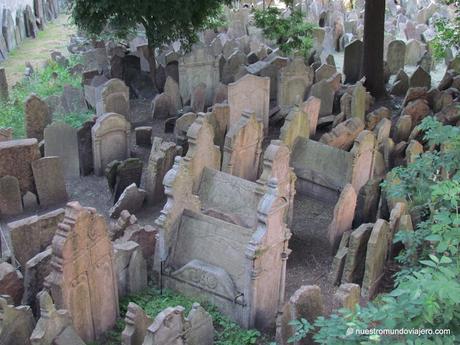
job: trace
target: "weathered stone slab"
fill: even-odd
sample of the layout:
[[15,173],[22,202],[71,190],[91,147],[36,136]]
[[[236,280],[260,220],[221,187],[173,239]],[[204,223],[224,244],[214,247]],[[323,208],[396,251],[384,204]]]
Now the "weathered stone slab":
[[373,223],[367,223],[360,226],[355,230],[353,230],[350,236],[348,248],[348,254],[346,259],[343,273],[342,278],[342,283],[354,283],[361,284],[363,279],[364,271],[364,266],[367,247],[367,243],[372,231]]
[[107,113],[114,113],[124,115],[128,120],[130,115],[129,92],[129,87],[120,79],[115,78],[109,80],[99,87],[96,93],[96,107],[97,115],[100,116]]
[[126,210],[133,213],[141,209],[143,203],[146,196],[146,191],[137,187],[135,183],[134,183],[125,188],[125,189],[118,199],[114,206],[109,210],[110,217],[116,218],[120,215],[121,211]]
[[349,44],[345,47],[344,62],[343,72],[346,78],[344,83],[352,84],[357,82],[361,77],[361,63],[363,56],[363,42],[359,40],[355,40]]
[[332,87],[330,79],[324,79],[312,85],[310,92],[310,96],[313,96],[321,100],[319,115],[320,117],[327,116],[332,114],[333,107],[334,95],[335,91]]
[[333,297],[333,304],[336,309],[345,308],[354,311],[358,303],[359,306],[360,298],[360,286],[357,284],[345,283],[347,284],[341,284],[339,288]]
[[12,176],[5,176],[0,179],[0,217],[11,216],[16,215],[22,213],[23,209],[21,194],[19,186],[19,182],[17,178]]
[[[47,285],[58,309],[68,309],[72,316],[75,329],[80,337],[86,342],[93,341],[105,332],[113,327],[118,315],[118,298],[116,278],[113,263],[113,247],[108,235],[107,225],[104,217],[96,213],[95,209],[81,207],[78,202],[67,203],[64,221],[59,224],[59,229],[53,239],[52,271],[47,278]],[[94,304],[90,301],[99,301]]]
[[86,176],[92,173],[94,164],[92,141],[92,136],[91,129],[95,123],[94,121],[87,121],[78,129],[77,133],[78,151],[79,159],[80,173],[82,176]]
[[102,175],[107,164],[115,160],[123,160],[129,157],[129,144],[130,130],[131,126],[124,116],[116,113],[107,113],[97,119],[95,125],[91,128],[92,136],[94,168],[95,175],[101,176]]
[[355,212],[357,197],[355,190],[351,184],[347,184],[344,188],[341,193],[338,201],[334,209],[333,219],[331,223],[328,228],[328,238],[331,245],[333,251],[337,248],[341,237],[344,232],[351,229],[354,216]]
[[122,339],[122,345],[142,345],[144,341],[145,336],[147,332],[147,328],[152,324],[153,320],[152,318],[148,317],[141,307],[131,301],[128,305],[127,312],[124,320],[125,322],[125,327],[121,335]]
[[64,202],[68,199],[62,164],[59,157],[45,157],[31,163],[40,206],[44,207]]
[[80,173],[78,146],[77,131],[76,129],[64,123],[58,122],[59,123],[54,123],[46,127],[44,131],[45,149],[45,156],[55,156],[59,157],[62,163],[64,171],[64,174],[67,178],[78,177]]
[[32,94],[26,99],[24,108],[25,114],[24,121],[25,119],[25,125],[26,133],[28,138],[35,138],[39,141],[43,140],[44,136],[44,130],[46,126],[50,124],[52,120],[50,111],[48,105],[43,101],[35,94]]
[[43,251],[50,245],[57,229],[57,225],[64,220],[64,209],[58,209],[39,216],[33,216],[7,224],[10,235],[13,252],[15,258],[24,269],[28,261],[34,257],[34,256]]
[[115,183],[113,187],[114,203],[116,203],[121,195],[125,190],[129,186],[133,183],[139,187],[141,182],[143,163],[140,159],[136,158],[129,158],[116,166]]
[[391,74],[395,74],[399,72],[400,69],[404,69],[405,60],[406,46],[403,40],[395,40],[390,42],[387,53],[387,60],[389,70]]
[[353,145],[354,141],[365,127],[363,120],[357,117],[354,117],[341,123],[334,128],[333,128],[331,132],[323,134],[324,135],[320,138],[320,142],[331,146],[345,150],[349,150]]
[[15,307],[13,302],[9,296],[0,296],[0,343],[3,345],[31,345],[29,338],[35,326],[35,322],[30,307],[26,306],[22,306]]
[[367,249],[365,265],[365,270],[361,292],[362,296],[369,299],[373,298],[378,290],[379,283],[384,273],[384,267],[388,249],[388,239],[390,235],[389,231],[390,231],[388,222],[384,220],[380,219],[375,223],[367,245]]
[[24,291],[23,282],[23,278],[22,274],[18,271],[10,264],[6,262],[2,262],[0,265],[0,295],[6,295],[10,296],[16,305],[20,303],[22,298],[22,295]]
[[309,138],[310,136],[309,117],[307,113],[295,106],[289,113],[285,120],[284,124],[280,132],[280,140],[284,142],[292,151],[296,142],[300,138]]
[[320,99],[313,96],[310,96],[305,102],[301,104],[300,109],[307,114],[308,122],[309,123],[310,137],[314,136],[316,132],[321,105],[321,101]]

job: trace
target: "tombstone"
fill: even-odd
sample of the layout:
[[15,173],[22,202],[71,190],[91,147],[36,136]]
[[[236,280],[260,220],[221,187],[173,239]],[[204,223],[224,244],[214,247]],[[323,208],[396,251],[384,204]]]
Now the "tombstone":
[[324,79],[312,85],[310,92],[310,97],[313,96],[321,100],[319,115],[321,117],[333,114],[332,113],[334,97],[335,93],[331,85],[330,79],[326,80]]
[[328,230],[328,238],[332,249],[334,252],[337,248],[341,237],[344,232],[351,229],[356,207],[357,197],[355,190],[351,184],[347,184],[344,188],[341,193],[338,201],[334,208],[334,212],[332,221],[329,225]]
[[361,82],[358,82],[354,88],[353,91],[352,95],[351,108],[351,116],[359,118],[364,121],[365,120],[366,104],[366,89],[362,84]]
[[315,72],[315,82],[318,82],[324,79],[328,79],[335,75],[337,72],[336,66],[325,63],[324,62]]
[[68,197],[65,182],[63,168],[60,158],[51,156],[52,157],[45,157],[32,162],[32,168],[36,187],[39,201],[41,207],[45,207],[61,203],[67,201]]
[[0,343],[3,345],[31,345],[29,338],[33,331],[35,326],[35,321],[33,315],[29,306],[22,305],[17,307],[16,308],[10,296],[0,296]]
[[80,173],[82,176],[86,176],[92,173],[94,164],[93,160],[94,160],[93,156],[92,139],[91,129],[95,123],[94,121],[86,121],[77,131],[78,154],[79,160]]
[[361,296],[370,299],[374,297],[378,289],[378,286],[384,274],[384,267],[388,249],[389,229],[389,225],[387,221],[380,219],[374,224],[367,246],[367,250],[365,264],[365,271],[362,286]]
[[57,310],[49,293],[45,290],[38,293],[37,298],[39,300],[40,310],[40,317],[33,332],[32,333],[30,338],[32,345],[44,345],[53,344],[53,340],[66,328],[72,324],[71,317],[68,310]]
[[412,75],[409,80],[409,85],[411,88],[416,87],[425,87],[428,89],[432,88],[431,87],[431,75],[420,66],[418,66],[414,73]]
[[135,127],[135,137],[136,145],[139,146],[149,147],[152,143],[152,127],[150,126],[143,126],[139,127]]
[[61,160],[64,170],[64,174],[66,178],[78,177],[80,173],[77,131],[77,130],[62,122],[58,122],[48,126],[44,129],[45,149],[45,156],[58,156]]
[[[366,116],[366,129],[370,130],[374,130],[374,132],[378,132],[379,131],[375,128],[380,124],[381,125],[385,123],[385,122],[381,120],[387,120],[391,118],[391,112],[388,108],[382,106],[382,107],[378,108],[370,113],[369,112]],[[391,122],[390,125],[391,127]]]
[[125,327],[121,335],[122,341],[121,345],[142,345],[144,341],[145,336],[147,332],[147,328],[153,323],[153,319],[146,315],[142,308],[136,304],[130,301],[127,308],[127,312],[124,320],[125,322]]
[[412,130],[413,126],[412,121],[412,117],[409,115],[402,115],[404,116],[400,116],[394,128],[394,133],[393,138],[396,144],[397,143],[407,140]]
[[0,71],[0,101],[6,102],[7,101],[9,97],[8,84],[6,76],[5,68],[1,66]]
[[352,146],[355,140],[358,136],[364,129],[364,123],[359,117],[353,117],[345,121],[333,128],[331,132],[323,134],[319,141],[324,144],[345,150],[349,150]]
[[176,114],[176,113],[182,109],[182,101],[179,86],[178,84],[172,77],[168,76],[165,83],[164,88],[164,94],[168,95],[170,97],[172,110],[171,108],[170,113]]
[[147,202],[150,204],[154,204],[164,199],[164,193],[163,180],[165,175],[173,166],[175,156],[179,153],[175,143],[169,142],[165,142],[160,138],[155,138],[150,155],[147,168],[145,183],[145,188],[147,192]]
[[35,138],[39,141],[43,140],[44,136],[44,131],[45,127],[51,123],[51,116],[49,108],[47,104],[43,101],[35,94],[31,94],[25,101],[25,125],[26,133],[28,138]]
[[227,84],[234,82],[239,79],[240,73],[244,70],[244,66],[246,62],[246,55],[236,48],[232,53],[225,61],[222,66],[221,75],[221,79],[222,83]]
[[167,308],[157,315],[153,323],[148,327],[146,336],[142,345],[170,344],[171,345],[180,345],[184,344],[182,339],[184,326],[184,308],[179,306],[174,308],[170,307]]
[[186,153],[188,149],[188,141],[187,134],[188,130],[195,120],[196,120],[197,116],[194,112],[190,112],[185,114],[184,114],[177,119],[175,125],[174,132],[176,143],[183,148],[183,153]]
[[8,224],[8,230],[10,235],[13,253],[15,258],[22,268],[24,269],[28,261],[41,252],[45,250],[51,243],[57,228],[57,226],[64,218],[64,209],[58,209],[39,216],[33,216],[16,221]]
[[389,70],[391,74],[395,74],[399,72],[399,70],[404,69],[405,62],[406,46],[403,40],[394,40],[389,43],[387,54],[387,60]]
[[378,209],[378,205],[380,197],[380,187],[381,179],[379,178],[370,179],[361,189],[358,194],[356,212],[354,222],[354,224],[358,225],[363,223],[372,222],[376,220]]
[[[299,288],[290,298],[283,308],[280,325],[279,329],[278,327],[276,336],[278,344],[285,345],[291,342],[287,340],[295,334],[295,330],[294,326],[289,324],[292,320],[306,319],[308,322],[313,323],[317,317],[322,316],[324,312],[323,300],[320,287],[316,285],[307,285]],[[308,335],[307,337],[301,340],[292,342],[294,345],[306,345],[312,343],[312,336]]]
[[22,198],[23,207],[25,212],[36,211],[38,208],[37,196],[33,193],[29,191],[28,191]]
[[316,131],[318,120],[321,104],[321,100],[313,96],[310,96],[305,102],[300,105],[300,109],[305,113],[307,114],[309,129],[310,133],[310,137],[314,136],[316,133]]
[[115,160],[123,160],[129,157],[130,129],[130,124],[123,115],[112,113],[107,113],[97,119],[95,125],[91,128],[94,165],[94,172],[97,176],[101,176],[107,164]]
[[2,23],[2,32],[7,48],[10,52],[16,48],[15,29],[15,24],[10,9],[3,8]]
[[360,299],[361,290],[359,284],[346,283],[345,284],[341,284],[339,288],[333,297],[333,304],[336,309],[345,308],[351,311],[355,311],[357,305],[359,305]]
[[309,119],[307,113],[296,107],[291,110],[286,118],[284,123],[280,131],[280,140],[289,147],[290,150],[293,150],[295,144],[299,138],[309,138],[310,136]]
[[296,105],[297,99],[303,100],[309,87],[312,85],[313,81],[311,68],[306,66],[302,59],[296,58],[285,67],[279,70],[278,74],[278,90],[277,99],[278,105],[283,113],[287,113],[292,106]]
[[192,92],[191,99],[191,103],[192,111],[196,113],[201,112],[203,112],[205,109],[206,86],[203,82],[195,86]]
[[44,251],[39,253],[30,259],[26,264],[24,270],[24,293],[22,299],[22,304],[31,306],[34,315],[39,315],[40,310],[36,299],[37,293],[44,289],[45,278],[49,275],[51,268],[50,263],[52,254],[51,245]]
[[256,117],[255,112],[243,112],[238,122],[232,126],[226,136],[223,156],[222,171],[254,182],[258,178],[259,162],[262,149],[263,131],[263,125]]
[[114,245],[114,262],[118,284],[118,294],[120,298],[129,295],[138,293],[147,287],[147,271],[146,262],[143,256],[142,252],[138,243],[131,241],[126,241],[118,240]]
[[406,149],[406,158],[407,164],[413,163],[424,151],[422,144],[415,140],[411,140],[409,144]]
[[23,208],[20,189],[19,186],[19,182],[17,178],[12,176],[5,176],[0,179],[0,217],[13,216],[19,214],[23,212]]
[[134,183],[139,187],[140,185],[142,173],[143,163],[140,159],[136,158],[129,158],[116,166],[116,171],[113,188],[114,202],[115,204],[121,195],[127,187]]
[[97,115],[100,116],[107,113],[115,113],[123,115],[129,120],[130,115],[129,88],[122,80],[114,78],[109,80],[99,87],[97,92],[96,101],[96,107]]
[[[109,239],[107,225],[104,217],[96,213],[95,209],[81,207],[78,202],[67,203],[64,221],[59,224],[59,229],[56,233],[53,242],[52,270],[47,279],[46,284],[58,308],[68,310],[72,316],[75,329],[80,337],[86,342],[93,341],[115,325],[118,314],[118,298],[116,278],[114,269],[112,244]],[[90,301],[99,301],[94,304]]]
[[407,42],[406,46],[405,57],[405,64],[407,65],[411,65],[415,66],[420,59],[423,55],[426,49],[418,40],[412,39]]
[[[346,258],[348,254],[348,248],[346,247],[342,247],[339,244],[339,248],[333,259],[330,270],[329,277],[330,282],[334,285],[339,285],[343,275],[343,272]],[[344,237],[346,233],[345,232],[342,238]]]
[[205,105],[211,104],[214,97],[214,91],[218,85],[220,80],[217,63],[211,50],[203,45],[199,44],[194,46],[191,52],[179,59],[179,80],[180,92],[183,102],[186,103],[190,100],[193,88],[202,83],[207,84]]
[[269,105],[270,79],[265,77],[259,77],[248,74],[228,86],[228,103],[230,106],[230,115],[229,126],[236,124],[244,111],[251,111],[255,113],[258,120],[262,121],[264,128],[264,135],[268,135]]
[[163,93],[156,95],[152,102],[152,119],[165,119],[175,114],[175,109],[173,113],[173,110],[172,112],[173,106],[171,99],[167,94]]
[[342,278],[342,283],[354,283],[361,284],[364,274],[364,266],[367,248],[367,245],[374,223],[367,223],[361,225],[356,229],[352,231],[349,240],[347,257],[345,263]]
[[9,295],[13,300],[15,304],[19,304],[21,300],[24,289],[23,284],[23,278],[22,274],[18,271],[10,264],[6,262],[0,262],[0,295]]
[[355,40],[349,44],[345,47],[344,60],[343,72],[345,75],[345,83],[349,84],[353,84],[357,82],[361,77],[361,63],[363,55],[363,42],[359,40]]
[[146,196],[146,191],[137,187],[135,183],[134,183],[125,188],[125,190],[121,194],[118,199],[114,206],[109,210],[110,217],[115,218],[119,217],[121,211],[126,210],[133,213],[141,209],[143,203]]

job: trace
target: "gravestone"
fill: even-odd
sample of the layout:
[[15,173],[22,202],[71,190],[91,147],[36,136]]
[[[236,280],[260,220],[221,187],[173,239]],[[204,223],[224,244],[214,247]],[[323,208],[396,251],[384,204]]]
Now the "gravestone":
[[139,187],[141,182],[143,163],[141,159],[135,158],[129,158],[116,166],[115,183],[113,187],[114,203],[116,203],[121,195],[127,187],[134,183]]
[[[339,285],[343,275],[343,272],[346,259],[348,252],[348,248],[339,246],[339,248],[333,259],[331,266],[329,277],[330,282],[334,285]],[[342,236],[345,236],[345,232],[344,235]]]
[[0,262],[0,295],[10,295],[16,305],[20,303],[24,291],[23,282],[23,277],[21,273],[13,266],[7,262]]
[[129,295],[139,293],[147,287],[147,271],[146,262],[144,258],[139,244],[133,241],[128,241],[118,240],[114,245],[114,261],[117,279],[118,281],[118,294],[120,298]]
[[339,288],[333,297],[333,302],[335,309],[345,308],[349,310],[354,311],[358,303],[359,306],[360,298],[360,287],[358,284],[344,283],[346,284],[341,284]]
[[338,200],[334,208],[333,218],[328,228],[328,238],[332,249],[334,252],[337,248],[343,233],[351,229],[356,207],[357,197],[355,190],[351,184],[347,184],[342,191]]
[[315,82],[318,82],[324,79],[328,79],[335,75],[337,72],[337,70],[335,66],[327,64],[322,64],[315,72]]
[[152,143],[152,127],[150,126],[143,126],[139,127],[135,127],[135,135],[136,145],[141,146],[149,147]]
[[163,180],[165,175],[173,166],[175,156],[179,153],[175,143],[169,142],[165,142],[160,138],[156,137],[154,140],[148,163],[145,182],[145,188],[147,192],[147,202],[150,204],[154,204],[164,199],[164,193]]
[[6,43],[7,48],[10,52],[16,48],[15,28],[15,24],[13,19],[12,14],[10,9],[5,8],[3,9],[2,22],[2,33]]
[[254,182],[258,178],[259,162],[262,149],[263,133],[263,124],[256,117],[255,112],[243,112],[238,122],[231,127],[225,138],[222,166],[222,171]]
[[358,136],[364,129],[364,121],[357,117],[352,117],[333,128],[331,132],[323,134],[319,141],[324,144],[345,150],[349,150],[352,146],[355,140]]
[[29,338],[33,331],[35,326],[35,321],[32,313],[30,307],[21,305],[22,306],[15,307],[11,297],[7,296],[0,296],[0,343],[3,345],[31,345]]
[[25,125],[26,133],[28,138],[35,138],[39,141],[43,140],[44,136],[44,131],[45,127],[51,123],[51,116],[49,108],[47,104],[43,101],[35,94],[32,94],[26,99],[24,108],[25,116]]
[[54,123],[46,127],[44,131],[45,147],[45,156],[56,156],[60,158],[64,169],[64,174],[67,178],[78,177],[80,173],[79,158],[78,146],[77,129],[74,128],[62,122]]
[[82,176],[86,176],[92,173],[94,165],[93,158],[92,138],[91,129],[95,123],[94,121],[86,121],[77,131],[78,153],[79,159],[80,173]]
[[94,168],[94,172],[97,176],[101,176],[107,164],[115,160],[123,160],[129,157],[130,129],[131,126],[124,116],[116,113],[107,113],[97,119],[95,125],[91,128],[92,140]]
[[344,267],[342,278],[342,283],[354,283],[361,284],[364,274],[364,267],[368,241],[374,224],[372,223],[361,224],[357,229],[352,231],[350,235],[347,256]]
[[387,60],[389,72],[392,74],[398,73],[400,69],[404,69],[405,62],[406,46],[403,40],[394,40],[389,43],[387,54]]
[[358,82],[355,86],[353,90],[352,96],[351,107],[351,116],[359,118],[364,121],[365,120],[366,104],[366,89],[362,84],[361,82]]
[[32,162],[32,168],[39,201],[41,207],[46,207],[67,201],[68,197],[66,187],[62,164],[59,157],[45,157]]
[[312,96],[317,98],[321,100],[319,115],[321,117],[333,114],[332,113],[334,97],[335,92],[332,87],[330,79],[326,80],[324,79],[312,85],[310,92],[310,97]]
[[310,96],[305,102],[301,104],[300,109],[307,114],[308,121],[310,133],[310,137],[314,136],[316,134],[316,130],[321,106],[321,101],[318,97]]
[[129,88],[122,80],[114,78],[109,80],[99,87],[96,93],[96,111],[98,116],[108,113],[115,113],[123,115],[129,120],[130,115]]
[[39,216],[33,216],[7,224],[10,235],[12,247],[15,259],[18,261],[22,268],[25,268],[28,261],[38,254],[46,249],[51,243],[57,229],[57,225],[64,219],[64,209],[58,209]]
[[152,323],[153,319],[146,315],[146,314],[142,308],[136,304],[130,301],[127,308],[127,312],[124,320],[125,322],[125,327],[121,335],[122,341],[122,345],[142,345],[148,328]]
[[419,65],[412,75],[409,80],[409,85],[411,88],[416,87],[425,87],[428,89],[432,88],[431,87],[431,75],[427,72],[420,66]]
[[193,48],[191,52],[179,59],[179,80],[180,92],[184,105],[190,100],[193,88],[202,83],[207,84],[206,99],[206,105],[210,105],[214,97],[214,91],[219,83],[220,77],[217,63],[211,50],[202,44],[196,44]]
[[313,83],[313,73],[310,67],[307,67],[302,58],[296,58],[285,67],[279,70],[278,81],[278,89],[277,99],[278,105],[283,113],[288,113],[289,109],[296,104],[297,100],[303,101],[304,98],[308,89]]
[[374,224],[367,246],[367,250],[365,264],[365,270],[361,292],[362,296],[369,299],[373,298],[378,290],[378,286],[384,273],[384,267],[388,249],[389,225],[387,221],[380,219]]
[[156,95],[153,101],[152,102],[152,119],[165,119],[175,114],[176,113],[172,111],[173,105],[171,99],[167,94],[163,93]]
[[405,57],[405,64],[407,65],[411,65],[415,66],[420,59],[423,55],[426,49],[418,40],[412,39],[407,42],[406,46]]
[[244,111],[251,111],[255,113],[258,120],[262,121],[264,128],[264,135],[268,135],[269,106],[270,79],[265,77],[259,77],[249,74],[228,85],[228,103],[230,107],[230,115],[229,126],[236,124]]
[[246,55],[238,49],[235,49],[232,53],[225,61],[222,66],[221,79],[222,83],[227,84],[234,82],[239,78],[241,72],[244,71],[244,66],[246,62]]
[[133,213],[141,209],[141,208],[146,196],[146,191],[137,187],[135,182],[124,189],[114,206],[109,210],[109,215],[113,218],[117,218],[123,210],[127,210],[128,212]]
[[170,76],[168,76],[165,83],[164,88],[164,94],[165,94],[170,97],[172,110],[171,108],[170,113],[176,114],[176,113],[182,109],[182,101],[179,86],[176,80],[175,80]]
[[[9,97],[8,84],[6,76],[5,68],[1,66],[0,71],[0,101],[6,102],[7,101]],[[1,142],[1,138],[0,140]]]
[[202,83],[199,84],[193,88],[191,96],[191,105],[192,111],[196,113],[204,111],[206,98],[206,84]]
[[306,113],[297,107],[294,107],[289,113],[285,120],[284,124],[280,131],[280,140],[284,142],[292,151],[295,144],[299,138],[309,138],[310,136],[309,119],[307,113]]
[[19,182],[17,178],[12,176],[5,176],[0,179],[0,217],[13,216],[19,214],[23,212],[23,208],[20,189],[19,186]]
[[46,284],[55,302],[57,308],[68,310],[72,316],[75,329],[80,337],[86,342],[93,341],[115,325],[118,314],[118,299],[117,286],[113,260],[113,247],[108,235],[108,229],[104,217],[96,213],[95,209],[81,207],[78,202],[67,203],[64,221],[60,224],[53,240],[53,254],[50,274],[47,278]]
[[183,339],[184,323],[184,308],[180,306],[174,308],[168,307],[157,315],[153,323],[148,327],[147,332],[142,345],[170,344],[171,345],[183,345],[184,343]]
[[361,63],[363,56],[363,42],[359,40],[355,40],[349,44],[345,47],[343,72],[345,75],[345,83],[352,84],[356,83],[361,77]]

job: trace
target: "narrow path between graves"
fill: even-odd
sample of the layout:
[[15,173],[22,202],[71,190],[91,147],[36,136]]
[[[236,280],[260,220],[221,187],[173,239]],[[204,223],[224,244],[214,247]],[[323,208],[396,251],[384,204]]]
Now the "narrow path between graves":
[[67,56],[68,52],[66,48],[69,41],[69,37],[76,32],[76,27],[71,24],[68,15],[61,14],[55,21],[47,24],[44,31],[39,31],[37,39],[28,38],[22,42],[20,46],[13,51],[9,53],[8,59],[0,63],[0,66],[5,68],[9,87],[13,86],[22,79],[24,72],[26,62],[30,62],[34,68],[40,67],[45,61],[49,59],[50,52],[54,50],[60,51]]

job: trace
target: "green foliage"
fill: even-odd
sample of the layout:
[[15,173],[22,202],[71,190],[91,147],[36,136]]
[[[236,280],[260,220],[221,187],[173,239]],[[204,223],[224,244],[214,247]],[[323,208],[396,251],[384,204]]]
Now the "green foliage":
[[275,7],[270,7],[264,10],[262,9],[255,9],[254,12],[255,23],[257,27],[262,29],[265,37],[276,42],[282,52],[286,54],[299,53],[307,59],[313,44],[312,38],[314,26],[310,23],[306,22],[301,12],[297,10],[293,10],[290,16],[285,17],[282,13],[281,10]]
[[196,32],[209,25],[208,17],[218,17],[221,12],[221,4],[232,2],[225,0],[192,0],[188,1],[176,0],[153,0],[149,1],[141,0],[74,0],[72,4],[72,16],[76,24],[88,33],[94,35],[98,35],[105,30],[112,31],[120,37],[125,37],[131,32],[140,24],[144,26],[150,46],[154,48],[167,44],[179,39],[185,47],[190,47],[196,40]]
[[[313,336],[317,343],[334,345],[349,344],[401,344],[413,345],[458,344],[460,340],[460,272],[459,265],[460,221],[459,213],[460,197],[460,127],[444,126],[432,118],[426,118],[419,127],[425,134],[425,143],[433,149],[429,152],[423,153],[417,160],[406,167],[399,167],[393,170],[383,186],[388,196],[406,200],[411,208],[418,207],[426,210],[425,218],[413,233],[401,231],[396,234],[394,242],[402,241],[406,247],[398,259],[403,269],[396,275],[396,288],[388,294],[381,295],[375,300],[364,308],[357,307],[355,311],[343,309],[336,315],[318,318],[312,326],[319,331]],[[385,335],[356,333],[355,330],[367,330],[371,328],[396,330],[403,329],[449,329],[451,334],[389,334]],[[300,333],[304,336],[309,333],[300,329]]]
[[212,30],[217,30],[220,28],[228,26],[228,20],[226,16],[225,10],[225,6],[224,5],[220,5],[219,9],[212,15],[208,16],[203,23],[203,29]]
[[[71,75],[69,70],[50,60],[44,69],[37,71],[29,78],[25,79],[14,86],[10,92],[10,96],[8,102],[0,102],[0,127],[12,127],[13,129],[15,138],[25,138],[24,117],[24,103],[26,99],[31,93],[35,93],[42,99],[52,95],[58,95],[62,93],[64,85],[70,85],[76,87],[81,87],[81,81],[79,77]],[[66,115],[60,114],[56,114],[56,120],[65,122],[74,127],[78,127],[85,121],[91,117],[91,113],[83,112],[84,113],[70,114]],[[77,64],[78,60],[71,60],[71,66]]]
[[438,19],[435,23],[437,34],[433,41],[433,54],[435,58],[440,59],[445,58],[446,47],[454,48],[458,50],[460,47],[460,8],[458,2],[451,0],[444,1],[449,4],[454,5],[456,8],[455,12],[456,16],[450,21],[445,18]]
[[[138,304],[150,317],[154,318],[163,310],[168,307],[174,307],[179,305],[185,308],[185,315],[191,310],[193,303],[197,301],[196,299],[191,299],[179,294],[167,290],[160,294],[160,291],[153,288],[149,288],[141,293],[135,295],[124,297],[120,302],[120,309],[122,317],[126,314],[129,301]],[[216,331],[214,342],[215,345],[246,345],[261,344],[259,341],[263,340],[259,331],[253,330],[245,330],[218,311],[216,307],[200,300],[200,303],[212,316],[214,327]],[[109,332],[99,344],[100,345],[117,345],[121,343],[121,333],[124,327],[124,322],[120,319],[113,331]],[[94,343],[93,345],[99,345]]]
[[288,343],[294,343],[299,341],[306,337],[307,334],[314,328],[306,319],[302,318],[299,320],[293,320],[289,322],[289,325],[293,326],[295,331],[293,336],[292,336],[288,339]]

